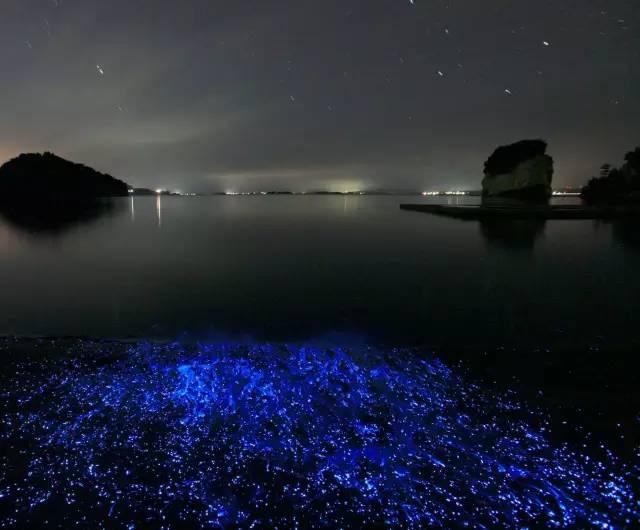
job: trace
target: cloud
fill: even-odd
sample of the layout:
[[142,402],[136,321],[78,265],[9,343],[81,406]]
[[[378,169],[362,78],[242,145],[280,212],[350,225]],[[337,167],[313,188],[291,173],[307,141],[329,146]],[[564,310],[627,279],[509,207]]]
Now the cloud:
[[[375,187],[478,186],[483,161],[496,145],[529,137],[547,137],[557,162],[557,182],[584,181],[594,167],[633,145],[616,145],[632,136],[627,116],[640,114],[640,106],[632,94],[637,76],[627,64],[629,41],[608,39],[608,51],[583,55],[595,29],[576,23],[589,13],[577,8],[570,19],[551,6],[497,8],[498,4],[405,9],[407,5],[370,2],[358,9],[345,9],[344,2],[232,2],[196,0],[180,3],[158,0],[69,1],[58,4],[9,0],[0,23],[0,102],[0,154],[49,149],[145,186],[179,186],[184,189],[226,186],[236,178],[237,186],[302,187],[349,182]],[[547,29],[543,38],[553,41],[553,59],[537,35],[530,47],[523,34],[511,32],[520,16],[531,17],[530,32]],[[627,104],[623,115],[611,111],[609,92]],[[557,18],[569,27],[564,33],[552,31],[548,21]],[[492,23],[491,36],[479,35],[474,29]],[[506,98],[503,87],[510,86],[513,94]]]

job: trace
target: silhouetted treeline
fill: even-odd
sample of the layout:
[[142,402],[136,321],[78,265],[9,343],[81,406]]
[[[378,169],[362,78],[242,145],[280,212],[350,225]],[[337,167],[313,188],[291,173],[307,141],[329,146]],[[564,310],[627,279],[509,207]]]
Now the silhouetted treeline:
[[592,178],[582,191],[582,195],[585,200],[589,202],[619,202],[640,201],[640,146],[633,151],[626,154],[625,159],[625,164],[620,168],[614,168],[607,164],[603,165],[601,169],[600,176]]
[[41,154],[37,153],[23,154],[9,161],[0,167],[0,202],[14,202],[21,199],[66,200],[81,200],[108,197],[124,196],[128,195],[129,185],[109,175],[98,172],[84,165],[71,162],[48,152]]

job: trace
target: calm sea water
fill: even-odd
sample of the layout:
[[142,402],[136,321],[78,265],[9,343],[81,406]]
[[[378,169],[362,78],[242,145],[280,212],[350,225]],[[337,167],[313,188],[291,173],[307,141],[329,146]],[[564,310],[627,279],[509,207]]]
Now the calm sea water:
[[145,197],[117,200],[114,209],[80,219],[65,219],[54,225],[43,226],[24,218],[0,217],[0,334],[39,335],[88,335],[98,337],[207,337],[223,334],[273,340],[301,340],[337,332],[400,345],[423,344],[446,346],[558,345],[602,341],[627,344],[640,338],[640,317],[636,309],[640,294],[640,238],[634,225],[586,221],[519,222],[506,225],[455,220],[399,210],[399,203],[426,200],[414,197],[271,196],[267,197]]
[[[272,196],[264,197],[149,197],[117,200],[110,209],[60,213],[45,223],[28,211],[5,212],[0,223],[0,335],[75,336],[56,340],[0,337],[0,422],[4,427],[0,447],[0,524],[17,527],[132,526],[212,527],[273,526],[400,527],[483,525],[487,527],[633,527],[639,521],[640,367],[637,360],[640,242],[636,225],[582,221],[483,223],[457,220],[399,210],[400,202],[426,200],[419,197]],[[106,338],[138,337],[181,340],[159,342],[83,340],[78,335]],[[275,341],[302,342],[284,347]]]

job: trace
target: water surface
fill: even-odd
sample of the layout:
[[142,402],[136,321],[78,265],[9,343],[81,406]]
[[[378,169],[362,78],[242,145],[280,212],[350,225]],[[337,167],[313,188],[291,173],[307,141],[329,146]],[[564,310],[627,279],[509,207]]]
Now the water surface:
[[116,201],[116,208],[47,226],[8,217],[0,218],[0,334],[39,335],[88,335],[98,337],[176,337],[186,333],[200,338],[222,333],[272,340],[304,339],[338,331],[402,345],[425,344],[452,346],[547,344],[577,344],[596,340],[627,344],[639,338],[640,321],[634,306],[640,295],[640,239],[635,226],[588,221],[521,221],[504,225],[455,220],[399,210],[399,202],[433,200],[413,197],[353,196],[298,196],[224,197],[141,197]]
[[[640,288],[640,243],[634,223],[581,221],[464,221],[399,210],[400,202],[434,200],[417,197],[362,196],[172,197],[126,198],[96,209],[49,212],[47,223],[30,210],[5,212],[0,220],[0,335],[91,336],[100,339],[135,337],[136,341],[0,338],[1,423],[6,427],[0,444],[0,522],[17,526],[69,527],[90,519],[98,527],[108,520],[126,526],[151,512],[178,526],[247,526],[267,515],[270,526],[321,520],[340,527],[462,525],[470,521],[487,526],[630,526],[638,521],[640,370],[636,360],[640,320],[635,310]],[[149,343],[146,338],[181,339]]]

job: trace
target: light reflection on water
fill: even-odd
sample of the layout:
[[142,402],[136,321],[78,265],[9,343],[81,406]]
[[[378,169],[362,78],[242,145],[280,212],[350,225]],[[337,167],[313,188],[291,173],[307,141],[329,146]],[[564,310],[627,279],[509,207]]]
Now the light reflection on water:
[[156,208],[157,214],[158,228],[162,228],[162,199],[160,194],[158,194],[156,200]]
[[640,296],[640,256],[635,227],[589,221],[494,223],[466,222],[398,210],[399,203],[412,201],[477,202],[477,197],[446,198],[350,196],[180,197],[154,196],[122,199],[122,207],[82,217],[61,219],[53,231],[17,218],[0,217],[3,251],[0,261],[0,333],[109,336],[174,337],[183,332],[202,334],[221,331],[284,340],[313,336],[333,330],[357,333],[394,343],[481,344],[567,343],[598,338],[627,342],[638,338],[637,316],[628,310]]

